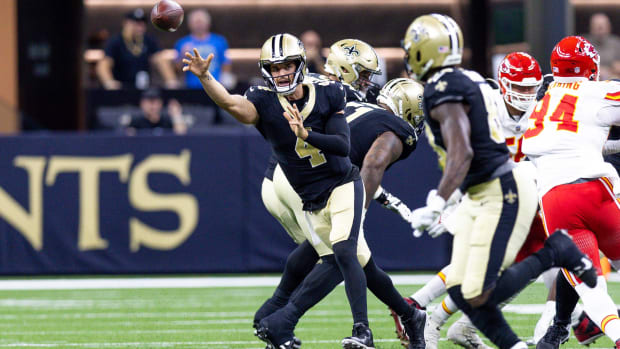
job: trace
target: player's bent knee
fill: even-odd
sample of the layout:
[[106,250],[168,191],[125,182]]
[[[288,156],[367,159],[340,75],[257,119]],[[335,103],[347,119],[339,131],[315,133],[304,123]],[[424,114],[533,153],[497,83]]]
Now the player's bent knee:
[[486,290],[480,295],[473,297],[474,298],[465,299],[468,304],[473,308],[477,308],[487,303],[492,292],[492,290]]

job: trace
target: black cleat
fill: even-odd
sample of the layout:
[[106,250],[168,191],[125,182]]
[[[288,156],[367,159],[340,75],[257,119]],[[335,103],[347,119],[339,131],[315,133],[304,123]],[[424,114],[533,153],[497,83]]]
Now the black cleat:
[[259,339],[267,343],[266,349],[297,349],[301,347],[301,341],[293,335],[293,326],[289,326],[284,320],[272,316],[268,316],[259,322],[256,326],[254,333]]
[[536,344],[536,349],[558,349],[560,345],[568,341],[569,339],[569,331],[567,326],[559,325],[555,323],[547,329],[547,331],[541,340]]
[[369,327],[362,323],[357,323],[353,325],[352,336],[344,338],[342,341],[342,346],[346,349],[374,349],[374,345],[372,333]]
[[578,277],[590,288],[595,287],[597,283],[597,274],[590,259],[578,249],[565,229],[557,229],[545,242],[545,246],[552,249],[554,256],[554,266],[562,267],[567,269]]
[[424,336],[424,332],[426,320],[426,313],[423,311],[418,309],[414,309],[414,312],[410,318],[402,321],[406,333],[409,340],[408,349],[425,349],[426,345]]

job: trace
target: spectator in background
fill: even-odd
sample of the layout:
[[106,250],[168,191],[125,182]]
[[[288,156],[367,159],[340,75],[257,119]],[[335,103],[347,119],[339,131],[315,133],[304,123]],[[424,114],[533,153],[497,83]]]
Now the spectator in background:
[[181,104],[176,99],[171,99],[168,103],[168,111],[166,115],[163,111],[163,101],[159,90],[155,89],[148,89],[142,93],[140,104],[141,111],[139,115],[132,116],[126,128],[127,135],[134,135],[142,130],[147,130],[153,134],[161,134],[167,131],[174,131],[175,134],[185,134],[187,130],[186,124],[183,119]]
[[609,17],[603,13],[595,13],[590,20],[590,30],[589,34],[584,35],[594,46],[599,53],[601,59],[600,66],[600,72],[601,80],[620,77],[620,38],[610,32],[612,30]]
[[146,18],[143,10],[139,8],[126,14],[123,24],[121,33],[109,39],[105,47],[105,57],[97,63],[96,72],[101,83],[105,89],[134,88],[143,89],[149,87],[149,72],[150,64],[154,64],[163,78],[167,88],[178,88],[179,84],[170,62],[163,57],[156,41],[146,34]]
[[301,34],[300,39],[304,45],[306,52],[307,66],[309,73],[316,73],[320,74],[325,75],[326,73],[323,67],[326,61],[326,57],[322,53],[322,43],[321,39],[319,35],[316,31],[312,30],[307,30]]
[[[206,10],[194,10],[189,14],[187,22],[190,34],[178,40],[175,45],[177,53],[177,64],[179,68],[182,67],[181,60],[185,57],[185,53],[197,48],[202,57],[207,57],[210,53],[214,53],[214,58],[211,63],[209,70],[213,77],[224,85],[229,90],[233,88],[236,84],[236,79],[232,73],[231,62],[227,56],[228,44],[226,39],[221,35],[210,32],[211,22],[211,18],[209,14]],[[197,77],[189,72],[185,72],[185,77],[186,87],[192,89],[202,89],[202,85]]]

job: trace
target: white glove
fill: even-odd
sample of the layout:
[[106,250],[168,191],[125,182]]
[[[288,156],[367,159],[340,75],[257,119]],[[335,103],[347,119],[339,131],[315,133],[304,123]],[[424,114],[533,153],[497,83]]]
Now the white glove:
[[444,209],[440,215],[427,229],[429,234],[433,239],[443,234],[448,231],[443,223],[456,209],[463,195],[459,189],[456,189],[448,199],[446,205]]
[[411,210],[401,200],[384,189],[379,187],[374,199],[380,203],[383,207],[392,211],[400,215],[405,221],[410,223]]
[[443,223],[444,219],[443,216],[445,215],[442,213],[427,229],[429,235],[433,238],[435,238],[447,232],[447,229]]
[[411,215],[411,225],[414,230],[413,235],[416,237],[421,237],[424,231],[434,223],[440,216],[446,205],[446,200],[437,195],[437,190],[433,189],[428,194],[425,207],[419,208],[413,211]]

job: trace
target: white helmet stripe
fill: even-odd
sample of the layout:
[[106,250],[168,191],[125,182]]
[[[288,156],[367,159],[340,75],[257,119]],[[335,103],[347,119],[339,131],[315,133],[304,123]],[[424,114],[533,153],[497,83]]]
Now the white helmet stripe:
[[273,49],[272,56],[273,58],[280,57],[282,54],[282,46],[281,48],[282,40],[282,34],[277,34],[277,35],[273,37],[272,48]]
[[446,28],[448,32],[450,39],[450,45],[452,50],[451,54],[454,55],[459,54],[458,50],[459,46],[459,41],[457,29],[458,27],[452,18],[443,15],[437,14],[433,14],[431,15],[441,22]]

